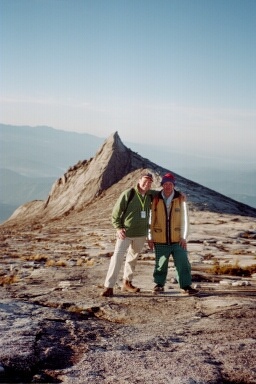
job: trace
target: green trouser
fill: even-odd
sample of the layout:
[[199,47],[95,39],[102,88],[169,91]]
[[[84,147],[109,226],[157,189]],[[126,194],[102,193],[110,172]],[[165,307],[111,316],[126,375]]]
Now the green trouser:
[[183,289],[191,285],[191,266],[188,259],[187,251],[182,248],[178,243],[167,244],[163,244],[155,243],[155,266],[153,275],[155,283],[164,286],[166,281],[168,270],[168,264],[170,255],[174,256],[173,257],[174,263],[176,270],[177,275],[177,279],[181,289]]

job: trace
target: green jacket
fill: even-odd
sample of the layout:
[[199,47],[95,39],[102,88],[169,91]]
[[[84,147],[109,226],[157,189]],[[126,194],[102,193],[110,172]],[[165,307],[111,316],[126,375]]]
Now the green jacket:
[[[113,209],[112,214],[112,223],[115,229],[126,228],[126,237],[139,237],[148,235],[149,225],[149,217],[152,199],[154,195],[159,191],[149,190],[144,197],[138,192],[138,189],[136,185],[134,196],[127,206],[128,200],[132,189],[125,190],[119,197]],[[142,211],[145,212],[145,217],[143,217]]]

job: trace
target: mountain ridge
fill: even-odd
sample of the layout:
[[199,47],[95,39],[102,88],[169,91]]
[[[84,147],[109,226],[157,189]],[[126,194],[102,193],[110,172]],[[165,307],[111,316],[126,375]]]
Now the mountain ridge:
[[[15,126],[0,124],[0,159],[1,167],[0,190],[0,223],[5,221],[11,216],[15,209],[30,200],[46,199],[54,181],[62,176],[71,165],[83,160],[92,158],[106,139],[85,133],[71,132],[43,126]],[[172,171],[186,178],[249,206],[256,208],[256,181],[255,177],[256,167],[246,162],[242,163],[237,159],[223,159],[218,157],[210,159],[202,156],[198,153],[190,153],[182,152],[165,144],[159,146],[142,143],[138,144],[125,142],[126,146],[142,156],[149,159],[156,164],[160,164],[164,168],[172,169]],[[12,171],[17,173],[11,175]],[[14,183],[17,187],[13,187]]]
[[[122,190],[129,187],[136,182],[142,170],[146,169],[152,173],[154,177],[154,188],[160,188],[160,182],[162,174],[168,171],[173,171],[163,168],[156,164],[134,152],[123,144],[117,132],[108,137],[93,158],[79,162],[70,168],[53,184],[47,199],[43,201],[36,200],[25,204],[18,208],[6,222],[7,223],[28,219],[34,221],[39,219],[44,221],[57,219],[75,212],[80,212],[86,209],[90,205],[96,205],[95,209],[97,210],[97,203],[104,197],[108,200],[109,196],[113,196],[112,202]],[[176,177],[178,188],[182,190],[187,196],[190,209],[256,217],[256,209],[231,199],[221,194],[199,184],[185,178],[173,172]]]
[[[79,154],[84,153],[89,157],[94,155],[94,148],[98,148],[104,140],[93,135],[89,134],[81,134],[74,132],[67,132],[48,127],[40,126],[36,127],[22,126],[22,127],[0,124],[0,138],[2,146],[0,155],[1,167],[7,169],[15,171],[25,176],[29,176],[38,177],[38,173],[43,176],[48,177],[59,177],[65,169],[79,159]],[[66,133],[62,141],[63,133]]]

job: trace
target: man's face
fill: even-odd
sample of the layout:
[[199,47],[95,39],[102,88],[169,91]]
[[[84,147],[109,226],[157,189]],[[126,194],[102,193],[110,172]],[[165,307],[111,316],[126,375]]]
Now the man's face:
[[141,177],[143,178],[140,178],[139,182],[139,186],[140,188],[143,192],[147,192],[151,187],[152,182],[150,178],[146,177]]
[[164,194],[167,196],[170,196],[174,189],[174,184],[171,182],[165,182],[162,187],[163,187]]

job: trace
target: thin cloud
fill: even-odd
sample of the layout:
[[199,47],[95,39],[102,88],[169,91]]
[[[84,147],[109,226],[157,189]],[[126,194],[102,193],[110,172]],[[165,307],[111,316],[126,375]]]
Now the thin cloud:
[[91,104],[87,102],[78,102],[74,100],[67,100],[65,101],[61,100],[57,100],[53,98],[37,98],[39,99],[33,98],[11,98],[1,97],[0,99],[0,103],[3,104],[14,104],[19,105],[17,104],[37,105],[52,106],[76,108],[88,108]]

